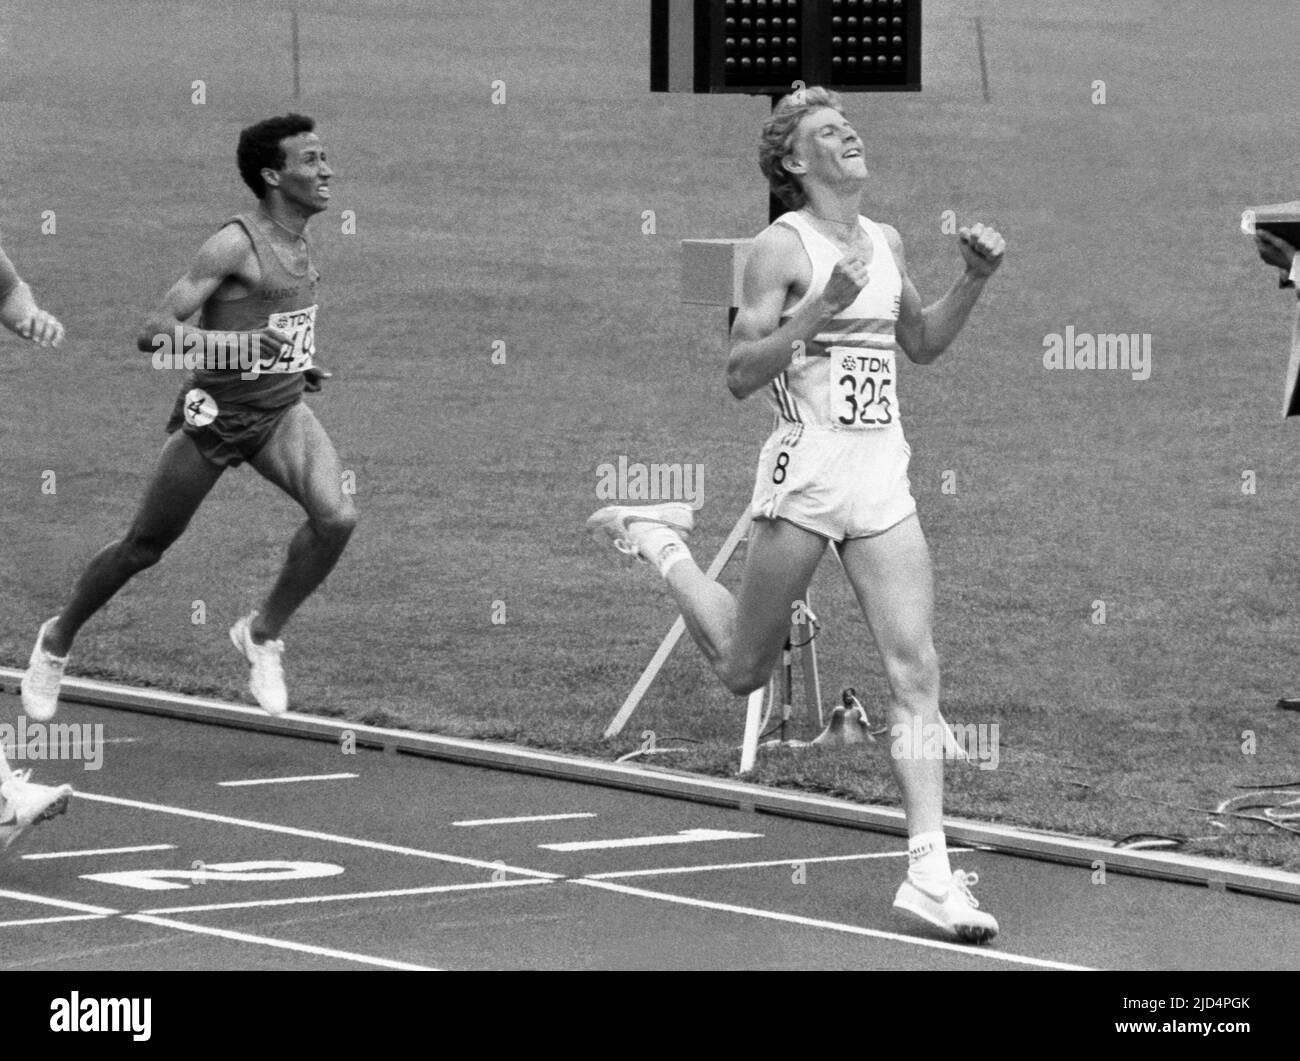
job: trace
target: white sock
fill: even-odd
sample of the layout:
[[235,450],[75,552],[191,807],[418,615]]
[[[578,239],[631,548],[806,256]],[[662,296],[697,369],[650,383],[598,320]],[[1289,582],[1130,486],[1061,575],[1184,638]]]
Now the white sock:
[[908,875],[911,882],[929,893],[944,894],[951,883],[952,873],[948,858],[945,834],[940,830],[910,836],[908,853],[909,861]]
[[676,530],[668,526],[649,524],[636,530],[636,545],[642,556],[656,567],[660,575],[666,577],[668,572],[676,562],[692,557],[689,550]]

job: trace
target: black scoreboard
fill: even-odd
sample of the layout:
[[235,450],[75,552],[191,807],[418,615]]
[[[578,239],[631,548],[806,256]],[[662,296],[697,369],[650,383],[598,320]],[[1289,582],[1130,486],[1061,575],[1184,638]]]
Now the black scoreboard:
[[651,90],[657,92],[785,94],[798,82],[805,86],[819,85],[845,92],[878,91],[915,91],[921,89],[921,0],[651,0]]

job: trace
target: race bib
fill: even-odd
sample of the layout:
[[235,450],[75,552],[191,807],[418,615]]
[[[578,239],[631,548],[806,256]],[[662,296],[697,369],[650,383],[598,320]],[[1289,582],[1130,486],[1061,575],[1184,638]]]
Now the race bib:
[[263,374],[290,373],[302,372],[312,367],[315,350],[314,336],[317,305],[312,305],[303,309],[272,314],[268,321],[269,326],[278,329],[292,336],[292,343],[286,343],[280,351],[260,351],[258,373]]
[[831,383],[829,394],[831,423],[843,430],[862,430],[882,428],[894,422],[897,416],[895,398],[895,360],[893,351],[832,347],[830,351]]

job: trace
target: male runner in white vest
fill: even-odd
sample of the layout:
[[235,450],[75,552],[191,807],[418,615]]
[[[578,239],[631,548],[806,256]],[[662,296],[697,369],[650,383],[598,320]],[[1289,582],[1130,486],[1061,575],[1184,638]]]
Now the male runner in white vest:
[[[0,746],[0,849],[8,848],[32,825],[62,813],[66,810],[72,791],[69,785],[47,786],[30,781],[30,770],[13,771]],[[64,336],[64,327],[58,319],[37,305],[30,287],[19,275],[14,265],[0,246],[0,325],[34,344],[48,348],[60,346]]]
[[[705,575],[682,542],[694,523],[687,505],[606,506],[588,521],[589,528],[656,566],[681,609],[687,628],[724,684],[739,696],[765,685],[828,541],[835,544],[883,660],[892,693],[887,712],[895,735],[912,733],[912,727],[940,726],[938,661],[931,637],[933,582],[928,548],[918,521],[907,474],[910,452],[899,417],[894,354],[900,348],[914,363],[930,363],[952,342],[1006,249],[1000,234],[979,224],[959,232],[965,273],[941,301],[925,308],[907,273],[899,234],[860,215],[868,178],[861,140],[845,118],[839,96],[820,87],[784,97],[764,126],[759,161],[774,193],[791,209],[755,239],[745,270],[741,305],[733,328],[726,382],[737,399],[765,388],[776,412],[776,427],[762,450],[750,512],[754,520],[739,597]],[[997,935],[997,921],[977,904],[969,889],[978,878],[950,868],[942,824],[943,758],[895,754],[891,765],[901,791],[909,831],[909,869],[894,906],[966,942],[983,942]],[[921,746],[909,738],[894,747]]]
[[[332,570],[356,525],[355,509],[342,484],[340,461],[329,437],[301,396],[317,389],[328,374],[313,364],[317,278],[304,232],[308,219],[328,208],[331,171],[312,119],[291,113],[243,129],[236,154],[241,175],[258,199],[258,207],[231,219],[202,246],[187,273],[174,285],[146,324],[138,345],[157,354],[173,348],[178,335],[185,350],[200,350],[204,366],[189,373],[167,427],[170,436],[127,535],[102,549],[82,573],[65,608],[41,626],[22,686],[23,707],[36,720],[52,717],[69,650],[80,627],[134,575],[160,561],[224,471],[245,461],[301,505],[308,518],[292,538],[280,575],[260,609],[238,620],[229,634],[250,665],[250,690],[262,709],[277,715],[288,709],[278,636],[290,617]],[[241,345],[255,357],[245,364],[231,356]],[[199,312],[198,327],[183,323]]]

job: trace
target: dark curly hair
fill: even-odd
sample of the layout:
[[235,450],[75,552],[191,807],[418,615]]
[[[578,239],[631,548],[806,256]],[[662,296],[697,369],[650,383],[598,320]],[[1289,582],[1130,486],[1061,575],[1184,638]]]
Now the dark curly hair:
[[760,168],[768,180],[771,192],[792,210],[798,210],[806,204],[807,198],[797,178],[783,167],[782,162],[792,151],[798,125],[805,116],[821,108],[829,107],[844,115],[842,99],[838,94],[820,86],[813,86],[789,94],[782,98],[763,126],[759,154]]
[[266,185],[261,175],[262,168],[281,170],[287,161],[282,144],[284,139],[315,130],[315,121],[309,117],[294,113],[281,116],[267,119],[245,128],[241,131],[237,151],[238,167],[242,178],[260,201],[266,195]]

